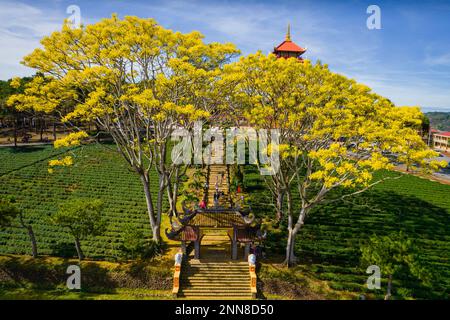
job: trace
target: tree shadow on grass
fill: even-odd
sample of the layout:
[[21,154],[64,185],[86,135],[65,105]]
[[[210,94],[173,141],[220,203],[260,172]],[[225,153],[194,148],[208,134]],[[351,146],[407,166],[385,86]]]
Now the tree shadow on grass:
[[20,145],[22,146],[12,147],[11,148],[11,153],[27,153],[38,152],[42,151],[46,149],[43,145],[34,145],[28,146]]
[[77,257],[77,254],[76,249],[73,243],[71,242],[58,242],[56,243],[55,243],[50,246],[51,254],[53,256],[55,256],[65,258],[73,258]]
[[0,265],[1,282],[4,286],[14,288],[27,288],[41,291],[45,295],[45,290],[53,292],[54,295],[60,292],[61,296],[70,292],[66,287],[66,282],[70,274],[67,274],[67,268],[71,265],[81,265],[81,289],[78,293],[115,293],[116,284],[113,280],[108,269],[103,267],[96,263],[92,262],[82,262],[81,264],[76,260],[70,259],[47,260],[43,258],[36,259],[12,256],[4,260]]
[[[390,192],[372,190],[347,202],[342,202],[323,206],[311,213],[297,239],[297,254],[302,264],[315,265],[319,268],[316,272],[325,272],[327,277],[332,276],[349,284],[354,281],[353,276],[363,276],[365,271],[360,265],[360,249],[370,236],[375,234],[380,236],[387,235],[400,231],[413,240],[420,256],[426,266],[427,270],[437,277],[446,280],[442,283],[436,280],[433,286],[434,292],[428,292],[424,297],[430,297],[440,292],[448,291],[450,272],[448,248],[447,242],[450,236],[450,214],[447,209],[432,204],[416,197],[402,195]],[[414,292],[426,293],[427,289],[405,274],[403,279]]]
[[[299,234],[299,245],[316,244],[317,249],[321,247],[347,248],[351,245],[356,246],[353,250],[358,250],[362,240],[366,239],[373,234],[382,235],[388,235],[393,232],[402,230],[411,239],[419,241],[444,241],[450,237],[450,215],[447,209],[439,207],[415,197],[386,192],[374,191],[357,197],[351,202],[343,202],[322,206],[312,212],[307,219],[303,229]],[[317,257],[312,254],[311,258],[320,262],[321,258],[319,249]],[[317,246],[321,241],[329,245]],[[339,256],[339,252],[335,252],[335,256]],[[344,259],[348,260],[347,254]]]

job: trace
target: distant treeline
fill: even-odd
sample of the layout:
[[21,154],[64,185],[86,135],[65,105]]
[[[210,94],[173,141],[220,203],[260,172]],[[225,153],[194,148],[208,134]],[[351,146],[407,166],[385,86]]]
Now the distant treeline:
[[444,131],[450,131],[450,112],[429,112],[424,114],[430,119],[431,126],[432,128]]

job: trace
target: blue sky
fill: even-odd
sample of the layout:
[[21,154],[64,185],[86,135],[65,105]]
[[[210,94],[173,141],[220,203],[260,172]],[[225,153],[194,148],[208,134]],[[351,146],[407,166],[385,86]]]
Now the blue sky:
[[[181,0],[167,1],[77,1],[73,0],[33,1],[16,1],[0,0],[0,41],[2,45],[0,52],[0,80],[32,74],[33,70],[20,65],[21,58],[39,45],[39,39],[60,27],[63,20],[70,15],[65,11],[70,4],[80,6],[82,23],[93,23],[114,13],[154,18],[165,27],[184,32],[198,30],[204,34],[206,41],[234,42],[244,55],[260,50],[267,53],[284,39],[287,23],[291,24],[292,39],[302,47],[307,47],[306,57],[314,61],[319,59],[329,65],[330,69],[369,85],[376,92],[391,99],[398,105],[420,105],[424,111],[450,111],[450,1],[372,1],[356,0],[330,1],[247,1],[185,1]],[[373,3],[381,8],[381,30],[370,30],[366,27],[367,7]]]

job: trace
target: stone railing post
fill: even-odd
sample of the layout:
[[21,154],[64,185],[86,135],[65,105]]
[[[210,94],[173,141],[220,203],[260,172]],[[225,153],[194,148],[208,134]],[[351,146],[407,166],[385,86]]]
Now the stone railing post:
[[257,285],[256,266],[256,257],[254,254],[250,254],[248,257],[249,268],[250,278],[250,285],[251,293],[253,298],[256,298],[257,290]]
[[178,294],[180,287],[180,279],[181,269],[183,258],[183,253],[181,252],[177,252],[179,253],[175,254],[174,274],[173,279],[173,288],[172,293],[175,299],[178,295]]

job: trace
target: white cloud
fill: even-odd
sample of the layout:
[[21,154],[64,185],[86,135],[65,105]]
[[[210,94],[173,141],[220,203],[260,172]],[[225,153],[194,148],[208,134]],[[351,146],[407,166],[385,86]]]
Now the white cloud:
[[450,52],[444,54],[432,56],[428,54],[426,55],[425,62],[427,65],[434,66],[450,66]]
[[58,12],[50,10],[43,11],[36,7],[24,3],[7,1],[0,4],[0,43],[2,43],[4,49],[0,51],[0,59],[2,67],[0,69],[0,79],[8,79],[15,76],[23,76],[35,73],[31,69],[21,65],[20,62],[24,56],[32,52],[39,44],[39,39],[60,28],[63,21],[65,19],[64,12]]
[[[116,2],[112,5],[101,2],[98,6],[106,16],[111,15],[109,11],[124,12],[141,16],[152,16],[165,26],[187,32],[197,29],[206,35],[206,41],[234,42],[246,54],[260,50],[267,52],[284,39],[287,23],[291,23],[292,39],[301,46],[309,48],[304,56],[313,60],[319,59],[330,65],[331,70],[342,73],[372,87],[374,91],[391,99],[396,103],[402,105],[419,105],[450,109],[449,73],[436,66],[450,66],[450,53],[435,54],[438,51],[424,49],[424,61],[413,61],[414,65],[407,61],[403,61],[399,64],[384,60],[386,47],[382,44],[384,31],[365,31],[365,20],[361,19],[361,25],[350,26],[339,16],[331,16],[322,10],[309,6],[307,2],[296,3],[288,6],[277,3],[258,3],[251,1],[242,2],[188,1],[178,0],[161,2],[129,3]],[[19,64],[21,58],[39,46],[39,39],[60,27],[63,20],[66,16],[65,9],[58,11],[47,8],[43,9],[21,3],[2,2],[0,6],[0,40],[6,49],[0,51],[0,78],[5,79],[17,75],[31,74],[33,72]],[[92,22],[83,16],[83,23]],[[365,10],[361,10],[362,14],[364,19]]]

